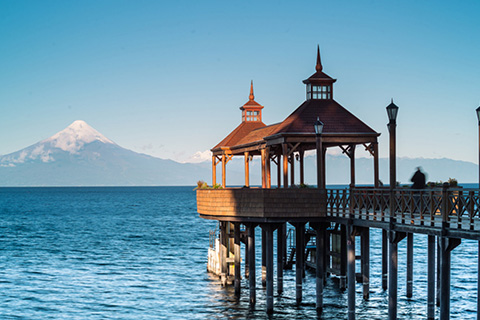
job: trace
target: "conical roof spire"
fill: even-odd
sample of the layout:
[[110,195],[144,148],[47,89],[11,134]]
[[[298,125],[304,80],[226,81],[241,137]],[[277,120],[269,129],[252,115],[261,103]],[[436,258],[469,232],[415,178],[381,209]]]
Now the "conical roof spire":
[[250,91],[249,99],[250,101],[254,100],[254,96],[253,85],[253,80],[251,80],[251,84]]
[[317,57],[316,70],[317,72],[322,71],[323,68],[321,62],[319,47],[319,45],[317,45]]

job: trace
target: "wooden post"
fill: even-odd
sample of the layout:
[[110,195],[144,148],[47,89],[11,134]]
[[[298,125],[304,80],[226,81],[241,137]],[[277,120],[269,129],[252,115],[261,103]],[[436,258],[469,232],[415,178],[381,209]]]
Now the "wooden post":
[[267,147],[266,150],[266,180],[267,185],[266,186],[267,188],[271,188],[271,164],[270,151],[270,147]]
[[256,281],[255,258],[255,225],[252,224],[248,226],[248,245],[249,267],[249,280],[250,302],[251,305],[255,305],[256,301]]
[[261,168],[262,184],[262,188],[266,188],[266,154],[265,149],[261,149]]
[[244,271],[245,277],[247,280],[249,277],[249,259],[248,240],[248,231],[249,225],[246,225],[246,236],[247,236],[244,243],[245,253]]
[[277,188],[281,188],[282,184],[282,176],[281,167],[282,169],[281,160],[281,156],[279,153],[277,156]]
[[427,293],[427,320],[433,320],[435,317],[435,236],[428,235],[428,249],[427,257],[428,255],[427,264],[428,273],[427,276],[427,282],[428,286]]
[[302,285],[303,281],[304,263],[303,259],[304,257],[304,239],[305,227],[304,223],[295,223],[296,235],[296,302],[297,306],[301,304],[302,300]]
[[388,235],[386,230],[382,230],[382,288],[387,291],[388,285]]
[[216,185],[216,156],[212,156],[212,186]]
[[340,266],[339,287],[341,291],[342,291],[346,290],[347,286],[347,281],[346,277],[347,273],[347,231],[345,225],[342,224],[340,227],[341,232],[340,237],[341,237],[340,260]]
[[290,156],[290,172],[291,176],[290,181],[291,181],[290,183],[292,186],[295,185],[295,157],[293,151],[292,154]]
[[440,264],[441,258],[441,249],[440,245],[441,239],[439,236],[437,239],[437,279],[436,298],[436,303],[437,307],[440,306],[440,281],[441,267],[440,269],[441,263]]
[[325,241],[324,243],[326,229],[323,224],[319,224],[315,226],[316,234],[316,295],[316,309],[319,314],[321,314],[323,309],[323,290],[324,292],[325,271],[324,267],[325,263],[324,259],[325,255]]
[[350,168],[351,178],[350,187],[355,187],[356,182],[355,179],[355,153],[356,145],[352,145],[351,144],[349,153],[350,159]]
[[284,243],[284,239],[285,235],[283,231],[283,223],[277,230],[277,291],[280,295],[283,291],[283,268],[284,262],[283,264],[284,247],[283,249]]
[[222,187],[226,188],[226,155],[224,154],[222,154]]
[[283,186],[284,188],[288,188],[289,185],[288,180],[288,147],[286,143],[284,143],[282,144],[283,162]]
[[234,288],[235,296],[237,299],[240,297],[241,275],[241,260],[240,255],[241,257],[240,244],[240,223],[234,223],[234,273],[235,271],[234,278]]
[[347,272],[348,294],[348,320],[355,320],[355,285],[356,281],[355,276],[356,278],[355,271],[355,239],[354,228],[351,224],[347,226]]
[[302,186],[305,182],[304,181],[304,151],[302,150],[300,151],[299,152],[299,162],[300,176],[300,183]]
[[378,142],[376,142],[373,144],[374,150],[374,186],[375,188],[379,188],[379,181],[380,183],[379,176],[379,159]]
[[220,240],[219,238],[220,246],[220,257],[221,275],[220,273],[221,282],[222,286],[226,286],[227,280],[227,248],[226,243],[227,241],[226,226],[228,222],[220,222]]
[[262,235],[261,242],[262,246],[261,251],[262,252],[261,261],[262,265],[261,270],[261,276],[262,286],[265,287],[266,285],[266,233],[264,229],[262,227]]
[[408,233],[407,236],[407,260],[406,281],[406,297],[410,299],[413,295],[413,257],[414,251],[413,247],[414,243],[414,238],[413,233]]
[[389,311],[388,309],[389,320],[396,320],[397,316],[398,278],[398,243],[406,237],[406,233],[395,231],[389,231],[389,253],[390,257],[389,270],[389,283],[388,287],[389,293]]
[[249,152],[244,152],[244,158],[245,176],[245,186],[248,187],[249,187]]
[[369,228],[364,228],[361,235],[361,249],[362,271],[363,294],[364,301],[369,299],[369,288],[370,266],[369,262],[370,258],[370,235]]
[[266,242],[266,301],[267,313],[269,314],[273,313],[273,233],[274,229],[272,225],[268,224],[262,225],[262,229],[265,233],[266,239],[265,244]]
[[460,239],[441,237],[440,245],[441,251],[440,280],[440,320],[450,320],[450,298],[451,260],[451,251],[459,245],[461,241]]

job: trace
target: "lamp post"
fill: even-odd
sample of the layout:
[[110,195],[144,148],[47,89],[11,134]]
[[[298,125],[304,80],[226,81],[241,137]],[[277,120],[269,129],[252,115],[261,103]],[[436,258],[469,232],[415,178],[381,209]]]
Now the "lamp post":
[[317,119],[314,124],[314,126],[316,137],[316,144],[317,166],[317,188],[321,188],[321,189],[325,188],[325,186],[323,174],[323,151],[322,140],[321,136],[323,131],[324,125],[319,119],[317,116]]
[[390,144],[390,189],[394,189],[396,185],[396,120],[399,107],[394,104],[392,98],[391,104],[386,107],[387,112],[389,120],[388,127],[389,130]]
[[[396,119],[398,111],[398,107],[394,104],[392,99],[391,104],[386,107],[389,120],[388,126],[390,137],[390,219],[390,227],[388,244],[388,249],[390,256],[390,260],[389,264],[384,254],[382,262],[382,272],[385,273],[388,267],[388,277],[389,303],[388,315],[391,320],[397,320],[397,295],[398,259],[398,249],[397,245],[398,241],[396,238],[396,232],[393,231],[395,209],[394,194],[394,189],[396,185],[396,144],[395,146],[396,138],[395,134],[396,132]],[[387,233],[383,232],[382,250],[385,255],[386,244],[385,242]]]

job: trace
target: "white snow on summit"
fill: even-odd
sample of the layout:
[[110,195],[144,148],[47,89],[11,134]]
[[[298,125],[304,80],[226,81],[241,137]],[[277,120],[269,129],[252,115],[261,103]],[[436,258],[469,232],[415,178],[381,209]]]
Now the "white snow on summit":
[[96,130],[90,126],[84,121],[78,120],[73,122],[70,126],[47,139],[42,141],[41,143],[45,143],[50,142],[52,146],[63,150],[71,153],[75,153],[79,151],[85,144],[90,143],[97,140],[105,143],[116,144],[107,138]]

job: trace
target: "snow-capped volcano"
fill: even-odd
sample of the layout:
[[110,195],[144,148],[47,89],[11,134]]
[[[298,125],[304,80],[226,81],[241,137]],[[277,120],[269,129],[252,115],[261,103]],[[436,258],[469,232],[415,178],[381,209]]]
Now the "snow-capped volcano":
[[0,157],[0,186],[58,186],[137,185],[194,185],[197,180],[206,178],[210,175],[208,169],[190,164],[183,164],[138,153],[121,147],[81,120],[77,120],[69,126],[51,137],[16,152]]
[[76,120],[70,125],[68,127],[49,138],[40,142],[41,143],[50,143],[51,146],[72,153],[76,153],[86,144],[93,142],[97,140],[101,142],[106,143],[115,144],[114,142],[107,138],[96,130],[90,126],[84,121],[80,120]]

